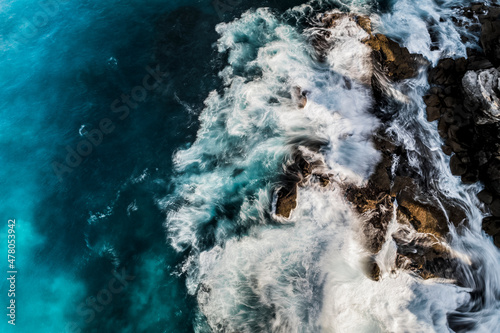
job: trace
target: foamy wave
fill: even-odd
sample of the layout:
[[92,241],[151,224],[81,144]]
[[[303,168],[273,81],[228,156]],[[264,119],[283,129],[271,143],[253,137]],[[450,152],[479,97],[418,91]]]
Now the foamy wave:
[[[381,280],[375,283],[363,274],[362,264],[368,255],[359,243],[359,218],[345,201],[339,183],[363,184],[381,158],[369,139],[381,122],[370,113],[373,103],[370,82],[373,72],[369,47],[361,42],[368,34],[346,17],[340,19],[335,28],[328,28],[329,48],[323,63],[317,62],[310,40],[324,28],[301,30],[288,24],[265,8],[244,13],[240,19],[218,26],[218,51],[228,55],[228,65],[220,74],[225,84],[223,92],[212,92],[205,101],[206,107],[200,115],[201,126],[195,142],[188,148],[177,152],[173,159],[177,171],[175,195],[166,201],[165,208],[169,211],[165,225],[172,245],[179,251],[191,251],[183,270],[186,274],[189,293],[196,295],[202,313],[212,332],[442,332],[449,330],[448,316],[458,309],[472,312],[470,290],[439,279],[424,281],[394,267],[395,243],[389,235],[399,228],[392,222],[385,244],[376,259],[381,267]],[[427,87],[425,74],[423,70],[417,78],[385,87],[397,101],[398,111],[388,130],[408,151],[409,165],[432,183],[431,187],[466,209],[471,226],[460,235],[451,225],[450,252],[472,265],[470,275],[482,273],[485,277],[469,279],[485,294],[485,307],[476,323],[478,331],[492,329],[499,321],[490,315],[498,305],[499,253],[480,231],[479,222],[482,216],[474,195],[478,187],[464,186],[448,170],[447,159],[439,148],[441,142],[434,124],[425,121],[422,97]],[[427,1],[417,4],[399,0],[391,14],[377,15],[375,29],[401,39],[410,51],[420,53],[433,61],[444,55],[462,55],[465,49],[449,20],[452,10]],[[297,149],[307,152],[312,159],[322,161],[327,172],[335,176],[327,189],[313,186],[299,188],[297,206],[289,219],[277,219],[272,210],[273,198],[280,176]],[[425,14],[430,13],[439,32],[440,51],[432,51]],[[303,108],[297,104],[296,91],[304,92],[307,102]],[[310,142],[322,142],[320,149],[309,149]]]

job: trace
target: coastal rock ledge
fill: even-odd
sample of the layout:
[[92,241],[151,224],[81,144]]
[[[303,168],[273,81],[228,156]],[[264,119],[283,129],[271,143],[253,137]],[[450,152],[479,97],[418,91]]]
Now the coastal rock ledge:
[[500,89],[499,74],[500,58],[500,7],[494,5],[475,4],[459,9],[473,23],[466,26],[471,34],[478,33],[482,50],[467,49],[468,58],[442,59],[435,67],[430,70],[428,79],[431,87],[424,101],[427,107],[427,117],[429,121],[438,121],[438,130],[445,143],[442,148],[447,155],[451,155],[450,166],[453,175],[460,176],[464,183],[471,184],[480,181],[486,188],[477,195],[492,216],[483,219],[483,230],[492,236],[496,246],[500,248]]
[[[387,129],[382,125],[372,138],[373,145],[381,152],[381,160],[364,186],[346,183],[336,184],[343,192],[346,199],[363,221],[360,232],[363,244],[371,256],[366,262],[366,274],[374,280],[378,280],[381,272],[374,258],[389,236],[395,242],[397,249],[394,267],[407,270],[425,279],[438,277],[453,280],[460,284],[462,276],[462,263],[450,249],[446,242],[449,222],[457,226],[465,222],[466,216],[463,210],[455,203],[431,191],[419,177],[417,172],[410,172],[401,166],[410,164],[404,147],[395,145],[395,140],[387,135]],[[318,61],[324,61],[328,51],[334,42],[330,38],[339,21],[354,23],[367,34],[361,42],[371,48],[371,78],[360,82],[371,88],[374,103],[372,112],[383,120],[387,120],[386,115],[378,110],[379,106],[386,105],[394,97],[386,93],[386,88],[396,82],[417,76],[419,70],[429,63],[420,55],[412,54],[396,42],[381,34],[373,34],[370,19],[362,15],[334,12],[320,16],[319,25],[311,41],[316,51]],[[285,171],[281,187],[277,190],[275,214],[282,218],[289,218],[297,204],[297,191],[300,186],[314,186],[319,183],[323,187],[336,180],[324,171],[326,167],[319,162],[308,160],[297,150]],[[433,118],[438,119],[441,115],[441,96],[426,97],[435,108]],[[389,224],[395,219],[398,225],[396,233],[388,234]],[[394,158],[399,159],[398,167],[392,171]],[[319,147],[306,147],[316,152]]]

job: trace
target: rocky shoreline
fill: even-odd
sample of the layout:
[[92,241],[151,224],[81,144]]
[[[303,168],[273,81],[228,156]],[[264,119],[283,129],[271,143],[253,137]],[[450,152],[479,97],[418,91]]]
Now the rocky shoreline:
[[[459,10],[472,21],[467,28],[473,33],[479,33],[483,51],[469,49],[467,59],[443,59],[429,71],[428,79],[431,87],[424,99],[427,109],[427,121],[438,121],[438,130],[445,143],[442,148],[445,154],[451,155],[450,166],[453,175],[461,176],[463,183],[470,184],[481,181],[486,189],[477,195],[493,215],[483,220],[483,229],[494,238],[495,244],[500,247],[500,146],[499,73],[495,66],[500,65],[500,7],[487,7],[481,4],[476,4]],[[467,223],[466,215],[462,208],[430,190],[416,175],[400,166],[408,163],[404,147],[395,145],[382,126],[372,139],[382,158],[367,183],[361,187],[351,184],[338,184],[343,191],[346,199],[364,220],[361,232],[366,249],[375,256],[379,252],[387,236],[392,237],[397,246],[396,267],[411,271],[425,279],[438,277],[452,280],[461,285],[463,263],[452,251],[446,241],[449,222],[457,227]],[[312,41],[319,61],[324,61],[329,45],[329,28],[333,27],[342,19],[348,19],[354,22],[369,35],[363,42],[371,48],[373,72],[371,78],[364,83],[371,87],[375,105],[374,113],[390,99],[384,83],[395,82],[414,77],[418,74],[418,69],[429,64],[421,55],[412,54],[405,48],[383,35],[372,33],[370,18],[364,16],[337,12],[324,15],[320,21],[320,27],[326,29],[315,35]],[[299,186],[307,186],[309,179],[317,179],[322,187],[335,180],[324,172],[320,162],[310,161],[301,154],[296,153],[284,176],[283,185],[277,192],[276,215],[288,218],[297,204],[297,190]],[[368,259],[366,269],[367,275],[375,280],[379,279],[380,270],[374,259]],[[307,102],[306,94],[297,89],[295,93],[298,107],[303,108]],[[399,229],[391,235],[387,235],[388,226],[395,216]],[[394,157],[399,159],[399,167],[392,171]],[[390,116],[380,113],[381,121]]]
[[478,198],[484,203],[492,215],[483,220],[483,229],[494,238],[495,245],[500,246],[500,127],[499,72],[497,68],[500,64],[500,7],[487,7],[482,4],[475,4],[460,10],[474,22],[466,27],[472,32],[479,31],[482,50],[467,49],[468,58],[450,59],[442,59],[435,68],[430,69],[428,80],[431,86],[429,93],[424,99],[427,106],[427,117],[429,121],[438,121],[439,133],[445,142],[442,148],[445,154],[450,155],[450,167],[453,174],[460,177],[464,183],[470,184],[480,181],[486,188],[478,194]]

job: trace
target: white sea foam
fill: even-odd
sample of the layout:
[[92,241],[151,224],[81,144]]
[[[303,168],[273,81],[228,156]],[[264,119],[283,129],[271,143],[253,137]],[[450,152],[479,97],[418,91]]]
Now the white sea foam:
[[[190,256],[184,267],[189,292],[196,295],[202,313],[213,332],[450,332],[448,315],[460,309],[467,318],[473,288],[483,293],[484,306],[464,321],[475,322],[477,332],[493,332],[500,323],[497,315],[500,274],[499,252],[480,229],[482,214],[475,196],[479,186],[465,186],[449,172],[448,159],[440,150],[441,142],[435,124],[426,122],[422,97],[428,87],[424,71],[414,79],[389,87],[399,99],[401,108],[389,130],[408,151],[410,164],[430,181],[433,188],[465,208],[470,226],[460,233],[451,225],[450,245],[453,253],[467,263],[471,262],[469,286],[462,287],[436,279],[426,281],[394,268],[395,244],[389,236],[377,258],[381,271],[381,281],[372,281],[363,274],[362,263],[368,254],[359,243],[359,219],[344,200],[338,182],[363,184],[380,158],[369,139],[380,122],[370,113],[373,102],[368,83],[372,73],[370,49],[360,41],[368,35],[346,17],[330,33],[331,47],[323,64],[316,63],[309,39],[315,30],[300,31],[277,18],[267,9],[246,12],[239,20],[219,25],[218,52],[228,52],[228,65],[220,74],[225,84],[223,93],[212,92],[200,117],[201,127],[193,145],[175,154],[174,161],[178,174],[175,195],[165,203],[169,213],[165,224],[171,242],[177,250],[190,250]],[[429,1],[416,3],[403,0],[397,2],[392,13],[374,17],[375,29],[396,37],[413,52],[420,53],[435,62],[440,56],[464,55],[464,47],[446,15],[451,15],[451,2],[440,8]],[[335,180],[326,188],[312,186],[298,188],[298,205],[288,220],[274,218],[271,209],[278,178],[297,145],[323,161]],[[430,12],[439,30],[441,51],[431,51],[425,18]],[[308,93],[305,109],[298,108],[292,97],[294,86]],[[324,147],[317,152],[306,149],[309,142],[322,142]],[[389,227],[389,234],[399,228],[393,220]],[[298,7],[293,10],[298,13],[306,7]]]

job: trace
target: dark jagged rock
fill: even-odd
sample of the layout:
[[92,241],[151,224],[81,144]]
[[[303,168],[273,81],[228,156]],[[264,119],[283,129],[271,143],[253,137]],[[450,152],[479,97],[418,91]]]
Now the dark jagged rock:
[[481,45],[484,51],[487,58],[496,66],[500,66],[500,20],[498,19],[500,15],[500,7],[487,7],[487,13],[479,16],[479,20],[481,24],[481,32],[480,39]]
[[438,95],[436,94],[433,94],[425,96],[424,101],[427,107],[427,120],[430,122],[437,120],[441,117],[441,113],[442,103]]
[[457,226],[465,220],[466,216],[462,209],[461,209],[448,200],[441,200],[445,198],[436,197],[424,192],[410,177],[396,177],[392,190],[392,195],[396,197],[398,204],[397,216],[399,221],[403,224],[410,223],[417,232],[431,234],[437,237],[443,237],[449,232],[448,223],[450,222]]
[[303,180],[311,175],[312,167],[310,163],[306,160],[300,150],[298,150],[292,155],[293,163],[290,164],[285,172],[282,187],[277,191],[276,214],[285,218],[289,218],[293,209],[295,209],[297,205],[297,187]]
[[321,174],[322,175],[317,175],[318,178],[321,186],[324,187],[328,186],[330,183],[330,177],[329,175]]
[[[443,151],[449,155],[455,154],[450,158],[450,167],[453,174],[461,177],[463,182],[469,184],[480,180],[487,189],[478,194],[479,199],[486,205],[494,216],[500,216],[500,92],[498,79],[500,74],[495,67],[500,65],[500,7],[494,5],[474,4],[459,10],[472,21],[466,25],[457,19],[456,24],[466,26],[471,33],[477,33],[484,52],[468,49],[468,59],[442,59],[435,68],[429,70],[429,83],[433,85],[425,99],[429,121],[437,119],[437,108],[440,114],[438,128],[439,133],[445,141]],[[484,225],[491,223],[489,219],[484,219]],[[491,235],[497,237],[496,233]]]
[[478,195],[477,195],[480,200],[486,204],[491,204],[493,200],[493,195],[488,190],[484,190],[480,192],[479,191]]
[[[430,196],[408,177],[393,174],[391,169],[394,155],[402,157],[404,148],[395,146],[382,129],[373,138],[374,146],[381,152],[382,158],[365,186],[361,187],[350,185],[344,187],[345,198],[352,204],[363,220],[360,231],[366,248],[373,254],[378,253],[386,240],[388,227],[394,215],[394,200],[398,200],[397,217],[398,223],[427,239],[442,239],[448,231],[449,216],[457,226],[465,218],[465,214],[451,214],[455,207],[447,206],[444,212],[439,198],[434,198],[434,201],[418,200]],[[372,34],[370,18],[337,12],[322,17],[325,30],[317,34],[313,43],[319,55],[329,49],[328,39],[329,35],[328,28],[334,28],[339,20],[347,18],[357,24],[369,34],[363,42],[373,50],[371,55],[374,72],[371,83],[376,102],[382,105],[388,97],[383,89],[392,82],[406,79],[417,76],[419,67],[425,64],[422,57],[411,53],[405,48],[381,34]],[[425,278],[438,276],[448,278],[454,275],[450,271],[452,256],[444,250],[440,252],[425,242],[416,239],[414,243],[421,248],[422,259],[409,254],[404,246],[398,249],[398,267],[411,270]],[[452,113],[455,100],[447,97],[442,91],[437,90],[425,100],[429,106],[428,117],[430,121],[439,119],[444,115],[443,132],[454,138],[461,135],[455,127],[449,126],[455,121]],[[443,70],[434,75],[444,82],[458,83],[452,74],[459,65],[465,73],[465,62],[457,64],[451,60],[445,61]],[[375,262],[368,262],[366,266],[367,276],[377,281],[381,270]],[[457,148],[459,143],[450,143]],[[380,114],[381,119],[386,115]]]
[[449,231],[449,223],[459,226],[461,222],[465,221],[465,212],[457,206],[446,202],[446,198],[432,198],[426,193],[409,178],[396,177],[394,191],[403,184],[407,184],[395,194],[398,205],[396,212],[396,217],[398,224],[405,227],[400,227],[396,233],[392,235],[397,247],[396,267],[409,270],[425,279],[439,277],[458,281],[462,278],[458,269],[463,263],[452,254],[446,246],[440,244],[446,244],[446,237]]
[[500,218],[491,216],[493,217],[488,217],[483,220],[483,230],[494,238],[494,242],[497,247],[500,247]]
[[450,166],[452,174],[457,176],[461,176],[466,173],[467,169],[467,166],[463,163],[460,160],[457,155],[453,155],[450,160]]
[[364,270],[364,274],[369,278],[377,282],[380,278],[380,272],[381,274],[380,268],[375,260],[376,259],[372,256],[365,258],[363,265]]

